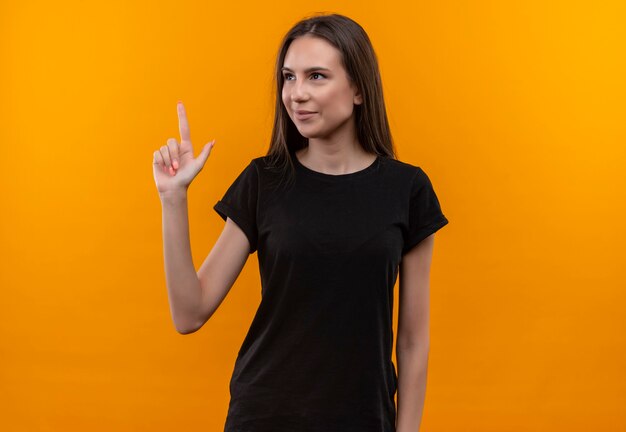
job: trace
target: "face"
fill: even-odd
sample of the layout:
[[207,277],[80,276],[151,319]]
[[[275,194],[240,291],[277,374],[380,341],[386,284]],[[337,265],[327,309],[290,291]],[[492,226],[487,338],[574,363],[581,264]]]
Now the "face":
[[[347,73],[341,63],[341,55],[339,51],[324,39],[306,35],[292,41],[284,58],[282,73],[284,80],[282,91],[282,100],[288,114],[302,136],[309,138],[326,138],[345,128],[354,128],[354,104],[362,104],[362,99],[355,86],[350,83]],[[298,110],[314,112],[313,114],[299,115]]]

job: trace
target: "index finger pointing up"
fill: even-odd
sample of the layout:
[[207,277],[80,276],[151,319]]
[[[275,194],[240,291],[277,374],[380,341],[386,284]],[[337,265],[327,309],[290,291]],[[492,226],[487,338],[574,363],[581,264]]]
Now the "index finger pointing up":
[[181,141],[190,141],[190,134],[188,122],[184,106],[180,100],[177,105],[178,116],[179,122],[179,130]]

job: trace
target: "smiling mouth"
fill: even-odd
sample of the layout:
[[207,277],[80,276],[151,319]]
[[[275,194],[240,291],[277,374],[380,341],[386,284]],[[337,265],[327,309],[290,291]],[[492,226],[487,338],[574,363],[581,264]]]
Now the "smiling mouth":
[[311,112],[301,113],[295,112],[295,117],[298,119],[303,119],[301,120],[307,119],[311,117],[317,113],[315,112]]

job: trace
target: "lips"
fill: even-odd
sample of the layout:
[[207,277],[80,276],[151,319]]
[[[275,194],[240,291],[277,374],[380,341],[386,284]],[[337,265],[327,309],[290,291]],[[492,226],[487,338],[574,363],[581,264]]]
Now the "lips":
[[295,111],[295,118],[298,120],[306,120],[312,117],[317,113],[315,112],[308,111],[302,110],[299,110]]

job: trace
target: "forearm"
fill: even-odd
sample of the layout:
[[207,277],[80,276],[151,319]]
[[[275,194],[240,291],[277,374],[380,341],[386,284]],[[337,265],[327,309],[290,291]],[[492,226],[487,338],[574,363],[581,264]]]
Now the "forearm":
[[398,365],[398,382],[396,432],[419,432],[424,406],[426,388],[428,357],[428,347],[413,345],[409,347],[397,347],[396,354]]
[[193,264],[189,235],[189,229],[187,199],[186,190],[161,196],[163,231],[165,273],[171,314],[177,331],[187,333],[194,330],[198,319],[198,309],[201,298],[201,289],[199,280]]

